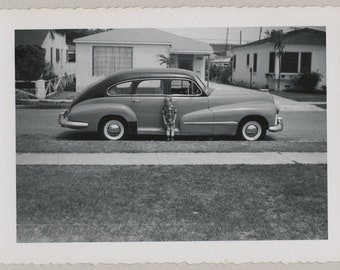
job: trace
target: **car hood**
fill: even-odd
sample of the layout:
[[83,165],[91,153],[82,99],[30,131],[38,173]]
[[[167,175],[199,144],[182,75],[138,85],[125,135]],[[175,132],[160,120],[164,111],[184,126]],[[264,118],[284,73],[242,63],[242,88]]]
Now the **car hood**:
[[250,102],[262,103],[262,102],[274,104],[274,100],[273,96],[267,93],[263,93],[256,90],[244,89],[213,89],[210,94],[209,97],[209,106],[211,107],[224,105],[236,103]]

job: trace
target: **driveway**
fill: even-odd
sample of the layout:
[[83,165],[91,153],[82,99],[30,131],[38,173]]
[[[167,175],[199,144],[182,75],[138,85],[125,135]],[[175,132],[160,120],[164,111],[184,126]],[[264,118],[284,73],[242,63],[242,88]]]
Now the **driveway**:
[[[312,104],[316,104],[319,102],[300,102],[285,98],[276,95],[272,95],[274,98],[275,103],[279,106],[281,112],[282,111],[326,111],[322,108],[318,107]],[[221,91],[236,90],[241,91],[248,90],[250,89],[229,85],[221,84],[210,82],[208,86],[217,90],[215,91]],[[256,91],[258,90],[253,90]]]

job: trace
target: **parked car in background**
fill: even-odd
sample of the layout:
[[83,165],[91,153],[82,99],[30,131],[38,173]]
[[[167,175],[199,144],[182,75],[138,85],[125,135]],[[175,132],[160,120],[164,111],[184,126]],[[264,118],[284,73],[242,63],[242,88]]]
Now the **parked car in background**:
[[279,110],[271,94],[263,93],[252,90],[236,91],[238,90],[218,91],[206,87],[196,74],[190,71],[179,69],[158,69],[133,69],[115,73],[89,86],[77,95],[69,108],[59,115],[59,122],[62,127],[78,129],[86,129],[90,131],[98,131],[101,137],[108,140],[118,140],[129,134],[165,134],[162,111],[165,96],[171,96],[173,103],[177,110],[177,114],[175,126],[175,135],[204,135],[208,136],[219,135],[237,135],[244,140],[253,141],[263,139],[268,129],[273,132],[283,130],[283,120],[278,116]]

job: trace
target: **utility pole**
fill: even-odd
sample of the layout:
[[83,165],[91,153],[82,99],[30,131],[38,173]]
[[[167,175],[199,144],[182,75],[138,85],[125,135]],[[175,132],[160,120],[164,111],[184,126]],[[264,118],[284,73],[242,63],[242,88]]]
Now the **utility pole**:
[[262,28],[263,27],[260,27],[259,40],[261,40]]
[[240,45],[242,45],[242,31],[240,31]]
[[226,40],[226,58],[228,54],[228,39],[229,31],[229,27],[227,27]]

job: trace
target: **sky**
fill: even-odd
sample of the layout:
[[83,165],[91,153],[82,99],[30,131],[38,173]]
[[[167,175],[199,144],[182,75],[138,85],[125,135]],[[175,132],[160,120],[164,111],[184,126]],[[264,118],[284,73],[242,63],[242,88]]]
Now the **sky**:
[[[227,27],[223,28],[167,28],[162,30],[170,32],[174,34],[191,38],[204,42],[209,43],[226,43],[226,39]],[[229,27],[228,42],[230,44],[240,44],[240,31],[242,31],[241,43],[244,44],[254,41],[258,40],[260,35],[260,27]],[[281,29],[285,32],[291,31],[297,29],[304,28],[306,27],[263,27],[262,30],[261,39],[266,38],[265,32],[268,30],[277,29],[277,30]],[[310,28],[325,31],[325,27],[308,27]]]

